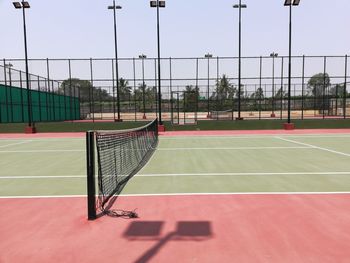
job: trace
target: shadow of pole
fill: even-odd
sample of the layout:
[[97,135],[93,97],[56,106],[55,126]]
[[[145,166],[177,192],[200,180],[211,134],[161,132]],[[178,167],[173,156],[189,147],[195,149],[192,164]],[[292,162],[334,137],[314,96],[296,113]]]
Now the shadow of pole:
[[146,221],[142,222],[138,221],[139,222],[132,222],[124,234],[125,237],[133,241],[155,240],[158,241],[154,246],[149,249],[134,262],[137,263],[145,263],[150,261],[168,242],[172,240],[183,241],[202,241],[206,240],[212,236],[211,226],[210,222],[206,221],[181,221],[177,223],[176,231],[170,232],[163,237],[164,238],[159,238],[161,231],[164,222],[160,221]]
[[163,246],[177,234],[176,232],[171,232],[157,242],[156,245],[155,245],[143,254],[140,258],[135,261],[135,263],[145,263],[149,261]]

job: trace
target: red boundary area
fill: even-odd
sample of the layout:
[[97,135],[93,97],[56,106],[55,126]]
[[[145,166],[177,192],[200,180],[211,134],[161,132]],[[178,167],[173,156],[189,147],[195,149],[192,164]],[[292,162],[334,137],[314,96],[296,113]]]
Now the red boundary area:
[[[282,130],[224,130],[220,131],[216,130],[206,131],[168,131],[158,133],[162,136],[219,136],[242,135],[275,135],[280,134],[291,135],[314,134],[350,134],[350,129],[297,129],[292,131]],[[64,133],[39,133],[33,134],[11,133],[0,133],[0,139],[16,139],[55,138],[80,138],[85,137],[85,132],[66,132]]]
[[131,220],[103,217],[95,221],[86,221],[86,198],[45,198],[23,199],[0,199],[1,216],[0,221],[1,236],[0,241],[0,263],[81,262],[165,262],[169,263],[188,262],[267,262],[271,263],[306,262],[348,262],[350,255],[349,245],[350,241],[350,194],[328,195],[224,195],[121,197],[117,200],[119,208],[131,209],[136,208],[141,218]]

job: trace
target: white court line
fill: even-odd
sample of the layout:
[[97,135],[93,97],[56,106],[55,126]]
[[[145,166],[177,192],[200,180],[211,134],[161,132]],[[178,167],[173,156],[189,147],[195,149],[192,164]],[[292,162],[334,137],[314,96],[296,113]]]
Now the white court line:
[[[248,195],[257,196],[282,195],[284,196],[289,195],[295,196],[296,195],[349,195],[350,192],[346,192],[342,191],[343,192],[254,192],[220,193],[171,193],[149,194],[120,194],[119,197],[141,197],[176,196],[230,196],[228,195],[235,196],[250,196]],[[43,199],[52,198],[50,199],[57,198],[86,198],[88,195],[61,195],[53,196],[47,195],[45,196],[0,196],[0,199]]]
[[297,146],[299,147],[197,147],[189,148],[191,147],[185,148],[187,147],[181,148],[157,148],[157,150],[162,151],[171,151],[190,150],[256,150],[275,149],[307,149],[312,147],[303,147]]
[[139,177],[157,177],[178,176],[243,176],[254,176],[275,175],[350,175],[350,172],[280,172],[282,173],[274,172],[266,172],[262,173],[261,172],[257,173],[193,173],[163,174],[138,174],[134,176]]
[[85,152],[85,150],[15,150],[1,151],[0,149],[0,154],[3,153],[52,153],[59,152]]
[[320,147],[313,145],[292,140],[283,138],[281,137],[275,137],[281,140],[297,144],[307,146],[312,148],[321,150],[337,154],[345,156],[350,157],[350,154],[345,153],[333,150],[326,148]]
[[52,179],[63,178],[67,179],[72,178],[85,178],[88,176],[86,175],[58,175],[56,176],[0,176],[0,180],[3,179]]
[[[254,150],[275,149],[307,149],[312,147],[308,147],[296,146],[294,147],[205,147],[189,148],[191,147],[185,148],[187,147],[181,148],[156,148],[156,150],[161,151],[173,151],[194,150]],[[79,150],[73,149],[71,150],[7,150],[1,151],[0,149],[0,154],[3,153],[44,153],[75,152],[85,152],[85,150]],[[131,151],[135,151],[137,149],[130,149]]]
[[27,138],[0,138],[0,141],[19,141],[17,140],[26,141],[48,141],[52,142],[53,141],[58,142],[66,140],[72,140],[83,141],[87,140],[84,138],[29,138],[31,139]]
[[299,134],[301,135],[295,134],[265,134],[267,135],[262,135],[258,136],[254,135],[244,135],[246,136],[238,135],[239,136],[231,135],[224,135],[220,136],[216,135],[194,135],[182,136],[184,135],[178,136],[160,136],[161,140],[181,140],[183,139],[185,140],[210,139],[260,139],[273,138],[277,136],[290,137],[307,138],[311,137],[324,138],[350,138],[350,134],[311,134],[305,135]]
[[[135,177],[163,177],[180,176],[178,177],[185,176],[241,176],[258,176],[281,175],[350,175],[350,171],[348,172],[280,172],[282,173],[275,172],[253,173],[194,173],[160,174],[136,174]],[[0,180],[3,179],[45,179],[66,178],[86,178],[87,175],[65,175],[47,176],[0,176]]]
[[22,141],[24,140],[21,141],[16,143],[7,144],[5,145],[1,145],[0,148],[3,148],[12,146],[28,143],[33,141],[31,140]]

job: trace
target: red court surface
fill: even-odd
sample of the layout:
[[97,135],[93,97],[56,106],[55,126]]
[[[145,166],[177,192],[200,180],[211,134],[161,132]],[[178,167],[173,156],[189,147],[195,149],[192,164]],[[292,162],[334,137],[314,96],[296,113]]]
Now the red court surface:
[[86,221],[86,199],[81,197],[64,198],[0,199],[1,216],[0,221],[0,263],[35,262],[126,262],[241,262],[285,262],[350,262],[350,194],[315,194],[311,195],[297,194],[268,194],[256,195],[250,194],[229,195],[200,195],[119,197],[117,201],[118,208],[127,209],[137,209],[140,219],[129,219],[113,218],[105,216],[93,221]]

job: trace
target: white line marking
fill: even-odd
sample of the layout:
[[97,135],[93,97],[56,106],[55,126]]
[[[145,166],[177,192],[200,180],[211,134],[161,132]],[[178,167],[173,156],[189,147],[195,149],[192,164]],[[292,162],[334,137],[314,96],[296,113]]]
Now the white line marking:
[[32,138],[28,139],[24,138],[0,138],[0,141],[17,141],[19,140],[24,141],[22,140],[29,141],[39,142],[43,141],[58,142],[59,142],[67,140],[71,141],[69,140],[85,141],[85,138]]
[[0,176],[0,180],[3,179],[52,179],[63,178],[67,179],[72,178],[85,178],[88,176],[84,175],[58,175],[56,176]]
[[[223,196],[228,195],[237,196],[241,195],[244,196],[255,195],[259,196],[278,195],[284,195],[282,196],[289,195],[349,195],[350,192],[242,192],[238,193],[174,193],[152,194],[120,194],[119,197],[147,197],[170,196]],[[36,199],[57,198],[86,198],[86,195],[65,195],[49,196],[0,196],[0,199]]]
[[[193,150],[254,150],[275,149],[307,149],[312,147],[303,147],[299,146],[297,147],[220,147],[208,147],[186,148],[158,148],[155,150],[162,151],[174,151]],[[0,154],[3,153],[51,153],[70,152],[85,152],[85,150],[7,150],[1,151],[0,149]],[[131,151],[135,151],[137,149],[130,149]]]
[[27,141],[22,141],[15,143],[8,144],[0,146],[0,148],[3,148],[12,146],[28,143],[33,141],[29,140],[25,140]]
[[350,172],[279,172],[281,173],[275,172],[266,172],[262,173],[261,172],[257,173],[185,173],[179,174],[181,173],[175,174],[138,174],[134,176],[141,177],[157,177],[176,176],[254,176],[275,175],[350,175]]
[[70,152],[86,152],[83,150],[11,150],[13,151],[10,150],[6,151],[0,151],[0,153],[49,153]]
[[224,135],[220,136],[216,135],[201,135],[173,136],[169,137],[165,136],[160,136],[161,140],[180,140],[185,139],[183,140],[189,139],[187,140],[208,139],[259,139],[274,138],[272,137],[279,136],[292,137],[303,138],[303,137],[307,138],[311,137],[311,138],[315,137],[320,138],[349,138],[350,134],[308,134],[304,135],[300,134],[301,135],[295,134],[265,134],[267,135],[262,135],[258,136],[254,135],[243,135],[245,136],[240,135],[234,136],[236,135]]
[[[254,176],[277,175],[350,175],[350,172],[280,172],[282,173],[274,172],[266,172],[262,173],[185,173],[179,174],[181,173],[175,174],[136,174],[135,177],[161,177],[182,176]],[[58,175],[48,176],[42,175],[44,176],[0,176],[0,180],[3,179],[53,179],[62,178],[66,179],[73,178],[86,178],[86,175]]]
[[157,148],[157,150],[162,151],[171,151],[190,150],[256,150],[275,149],[307,149],[312,147],[303,147],[297,146],[299,147],[205,147],[187,148]]
[[321,150],[337,154],[345,156],[350,157],[350,154],[345,153],[329,149],[309,144],[296,141],[292,140],[279,137],[275,137],[281,140],[297,144],[307,146],[312,148]]

